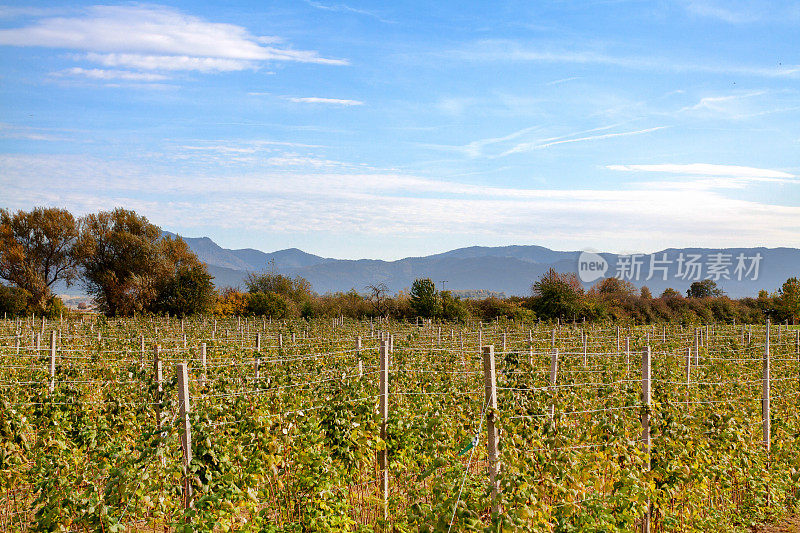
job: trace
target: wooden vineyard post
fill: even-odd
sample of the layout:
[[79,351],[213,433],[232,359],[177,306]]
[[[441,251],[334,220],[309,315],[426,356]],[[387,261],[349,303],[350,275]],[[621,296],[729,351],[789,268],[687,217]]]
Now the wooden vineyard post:
[[620,351],[620,328],[617,324],[616,329],[616,352],[619,353]]
[[145,345],[145,338],[143,334],[140,334],[140,369],[143,369],[144,361],[144,355],[146,350]]
[[203,373],[200,382],[201,386],[204,386],[205,384],[207,373],[207,344],[202,342],[201,347],[201,362],[203,369]]
[[256,335],[256,351],[261,351],[261,334],[259,331]]
[[381,498],[383,506],[383,516],[384,520],[388,520],[388,505],[389,491],[388,468],[388,456],[385,444],[387,436],[388,404],[388,385],[389,363],[389,341],[385,340],[381,342],[380,351],[380,367],[379,406],[381,421],[380,432],[380,436],[384,446],[379,452],[378,456],[380,473]]
[[626,362],[627,373],[626,375],[630,373],[630,336],[626,337],[626,350],[625,354]]
[[583,350],[583,360],[584,366],[588,366],[588,335],[585,330],[582,330]]
[[[550,390],[554,396],[556,392],[556,388],[558,369],[558,349],[553,349],[551,355],[550,380]],[[554,417],[555,405],[554,401],[548,406],[548,415],[551,419]]]
[[500,514],[499,496],[500,484],[498,473],[500,468],[498,447],[499,441],[496,425],[496,420],[498,408],[497,400],[494,349],[493,345],[482,347],[485,388],[485,403],[487,426],[487,448],[489,467],[489,477],[492,499],[492,514]]
[[49,362],[49,374],[50,378],[49,385],[49,392],[52,393],[55,387],[56,356],[56,332],[54,329],[51,333],[50,347]]
[[358,375],[359,379],[363,378],[363,363],[361,355],[362,343],[361,336],[357,336],[356,343],[356,349],[358,361]]
[[[646,471],[650,472],[650,452],[651,448],[650,425],[651,387],[651,355],[650,346],[648,345],[642,354],[642,401],[643,407],[641,419],[642,431],[642,444],[647,456]],[[650,533],[650,518],[651,512],[649,495],[647,501],[647,507],[642,522],[641,533]]]
[[699,345],[700,347],[699,338],[699,331],[696,327],[695,329],[694,350],[694,365],[697,366],[699,365]]
[[161,428],[161,408],[163,388],[163,379],[162,362],[160,359],[160,344],[154,344],[154,377],[157,385],[156,394],[155,416],[156,420],[156,426],[159,431]]
[[686,367],[685,365],[686,384],[687,386],[691,383],[691,371],[692,351],[691,347],[687,347],[686,352]]
[[502,353],[505,353],[507,349],[507,336],[505,332],[503,333],[502,334]]
[[183,492],[184,498],[184,508],[188,509],[192,506],[191,501],[192,492],[190,464],[192,459],[191,427],[189,418],[190,408],[188,372],[187,363],[183,362],[176,365],[176,370],[178,381],[178,396],[181,424],[181,439],[183,452],[184,466]]
[[769,356],[770,348],[770,321],[766,320],[766,326],[765,345],[763,357],[762,399],[763,443],[768,454],[771,449],[771,432],[770,409],[770,360]]

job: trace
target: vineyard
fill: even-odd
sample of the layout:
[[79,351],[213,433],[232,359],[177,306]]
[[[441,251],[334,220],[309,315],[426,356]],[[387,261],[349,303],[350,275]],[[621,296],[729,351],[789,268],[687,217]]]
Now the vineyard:
[[743,531],[797,512],[800,482],[800,328],[786,325],[633,326],[500,322],[463,324],[383,321],[174,318],[109,319],[89,316],[52,321],[33,318],[0,321],[0,531],[634,531]]

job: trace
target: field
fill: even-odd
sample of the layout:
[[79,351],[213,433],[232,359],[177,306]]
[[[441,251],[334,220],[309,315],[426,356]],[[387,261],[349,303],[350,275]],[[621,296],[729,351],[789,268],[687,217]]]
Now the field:
[[[779,521],[797,511],[800,482],[800,330],[784,325],[639,326],[526,324],[510,321],[452,324],[336,320],[275,322],[260,318],[147,318],[116,320],[87,316],[50,322],[30,318],[0,322],[0,530],[5,531],[505,531],[631,531],[642,526],[653,531],[748,531],[757,524]],[[491,434],[497,433],[497,461],[490,460]],[[191,442],[189,463],[183,449],[188,427]],[[185,361],[188,381],[179,383],[178,372]]]

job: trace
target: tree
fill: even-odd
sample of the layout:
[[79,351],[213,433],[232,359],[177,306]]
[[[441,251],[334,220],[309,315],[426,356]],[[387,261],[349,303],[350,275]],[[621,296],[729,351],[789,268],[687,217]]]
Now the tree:
[[682,298],[681,294],[679,292],[672,288],[666,288],[662,293],[660,297],[661,299]]
[[372,284],[365,287],[370,291],[370,293],[368,298],[378,316],[387,316],[389,313],[389,306],[388,287],[383,283],[378,284]]
[[435,285],[431,279],[427,278],[423,279],[417,279],[413,282],[410,293],[410,300],[411,308],[417,316],[425,318],[430,318],[438,315],[438,308],[437,293]]
[[794,323],[800,318],[800,281],[797,277],[792,277],[785,282],[779,290],[779,294],[778,299],[781,312],[790,320]]
[[214,302],[215,294],[214,286],[212,282],[213,278],[208,272],[205,266],[189,248],[185,241],[179,237],[173,238],[167,235],[158,244],[160,260],[157,266],[156,277],[156,297],[152,307],[153,311],[179,316],[184,316],[208,311]]
[[441,309],[441,315],[445,320],[449,320],[463,322],[468,318],[469,314],[467,307],[461,300],[460,298],[454,297],[450,291],[443,291],[440,293]]
[[532,308],[540,318],[547,319],[569,317],[574,317],[580,312],[583,295],[583,289],[575,273],[559,273],[551,268],[537,281],[532,286]]
[[7,280],[30,294],[29,305],[33,310],[41,312],[46,306],[51,296],[53,284],[62,279],[70,285],[77,275],[74,247],[78,236],[78,228],[74,217],[65,209],[37,207],[30,212],[19,211],[13,214],[4,209],[0,210],[0,278]]
[[273,293],[281,295],[299,304],[310,300],[312,296],[312,288],[310,283],[306,279],[299,276],[293,278],[280,274],[271,270],[271,271],[259,273],[250,273],[245,280],[245,284],[250,294],[261,293]]
[[117,208],[112,211],[89,215],[83,219],[81,231],[77,246],[77,251],[87,291],[94,295],[98,308],[109,316],[126,315],[148,311],[158,294],[157,282],[160,256],[158,242],[161,236],[160,229],[133,211]]
[[0,284],[0,312],[7,316],[13,317],[18,316],[23,314],[28,306],[28,301],[31,295],[26,290],[16,287],[10,287]]
[[643,286],[640,291],[640,297],[647,300],[652,299],[652,294],[650,290],[647,286]]
[[687,298],[701,298],[721,296],[725,293],[717,286],[716,281],[709,279],[705,279],[701,281],[696,281],[692,283],[687,291]]

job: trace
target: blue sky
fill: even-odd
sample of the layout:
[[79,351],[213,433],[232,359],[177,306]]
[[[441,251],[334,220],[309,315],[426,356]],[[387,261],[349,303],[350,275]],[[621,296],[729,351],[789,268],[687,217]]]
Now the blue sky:
[[121,206],[135,210],[165,228],[189,236],[209,236],[224,246],[275,250],[294,246],[329,257],[399,258],[472,245],[538,244],[557,249],[594,249],[613,252],[649,252],[670,246],[800,246],[800,5],[795,2],[563,0],[547,2],[224,2],[118,3],[30,2],[0,5],[0,205],[16,210],[54,204],[80,214]]

